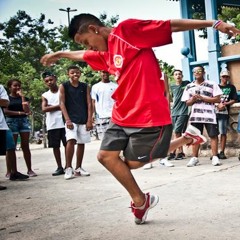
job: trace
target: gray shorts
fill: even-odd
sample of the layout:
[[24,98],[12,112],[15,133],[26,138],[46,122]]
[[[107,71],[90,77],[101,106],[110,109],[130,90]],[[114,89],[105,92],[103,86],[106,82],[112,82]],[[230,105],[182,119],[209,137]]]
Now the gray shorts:
[[104,135],[101,145],[100,149],[107,151],[123,151],[123,155],[126,159],[131,161],[148,162],[154,159],[159,158],[163,158],[167,156],[172,134],[172,125],[161,126],[157,127],[139,128],[135,128],[123,127],[110,122],[109,126]]
[[186,129],[188,122],[188,120],[189,116],[187,115],[181,115],[177,116],[172,116],[173,132],[176,133],[184,133]]

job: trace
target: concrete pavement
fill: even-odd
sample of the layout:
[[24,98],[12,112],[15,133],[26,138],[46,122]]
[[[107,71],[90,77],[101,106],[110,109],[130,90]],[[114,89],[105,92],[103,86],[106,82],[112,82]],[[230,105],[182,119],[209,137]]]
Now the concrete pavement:
[[[0,240],[28,239],[35,240],[59,240],[64,239],[96,240],[100,239],[115,240],[139,239],[150,240],[189,240],[200,240],[204,239],[219,240],[232,240],[239,239],[240,215],[240,186],[239,182],[240,170],[240,163],[236,156],[222,161],[223,165],[216,167],[212,166],[208,157],[200,157],[200,165],[192,168],[185,167],[188,160],[174,161],[175,167],[171,168],[162,167],[155,161],[154,168],[147,170],[139,169],[134,171],[134,176],[143,190],[158,195],[160,199],[159,204],[149,212],[146,224],[142,225],[135,225],[130,208],[130,200],[128,194],[104,167],[97,162],[96,157],[100,142],[94,141],[86,146],[83,167],[91,173],[91,177],[80,177],[70,180],[64,180],[62,176],[52,177],[51,173],[55,170],[56,166],[51,149],[44,149],[38,145],[31,145],[33,168],[39,176],[23,182],[14,182],[4,179],[5,169],[5,158],[0,156],[0,184],[9,187],[4,191],[0,191]],[[18,169],[23,173],[27,172],[21,151],[17,151],[18,161]]]

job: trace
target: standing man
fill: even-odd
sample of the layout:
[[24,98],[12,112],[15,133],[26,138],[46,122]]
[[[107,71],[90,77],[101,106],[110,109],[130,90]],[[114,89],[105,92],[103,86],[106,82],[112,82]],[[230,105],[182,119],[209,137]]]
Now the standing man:
[[[170,86],[173,103],[171,111],[172,121],[173,126],[174,138],[178,138],[182,136],[186,129],[188,121],[188,107],[186,103],[186,102],[181,101],[182,96],[183,92],[186,87],[190,82],[188,81],[183,81],[183,75],[181,70],[176,69],[173,73],[174,81],[175,79],[175,84],[171,85]],[[179,160],[184,159],[185,155],[183,151],[183,147],[182,146],[178,148],[177,154],[176,155],[176,150],[169,155],[168,160],[174,159]]]
[[[85,83],[79,81],[81,74],[80,68],[76,66],[70,66],[67,70],[67,74],[70,80],[60,85],[60,105],[65,121],[65,126],[67,143],[66,148],[66,168],[64,178],[67,180],[72,178],[75,176],[88,176],[91,174],[82,168],[82,164],[85,148],[85,144],[91,141],[90,135],[90,131],[92,128],[92,105],[89,86]],[[77,158],[75,171],[73,171],[72,166],[72,161],[74,153],[75,148],[75,144],[77,144],[76,157]]]
[[[203,133],[203,128],[205,127],[209,136],[211,140],[211,147],[213,156],[212,159],[212,165],[217,166],[221,164],[218,157],[218,133],[219,135],[218,127],[216,119],[215,107],[215,103],[219,103],[222,92],[218,85],[214,82],[208,81],[204,79],[205,72],[203,66],[196,66],[193,70],[195,81],[187,85],[183,93],[182,100],[189,106],[191,106],[191,112],[189,120],[190,124],[194,126],[198,129]],[[193,156],[188,163],[187,166],[190,167],[196,166],[199,162],[198,157],[200,144],[192,145]]]
[[236,102],[238,98],[237,95],[236,89],[234,85],[230,84],[230,76],[229,71],[225,70],[220,73],[220,82],[219,86],[221,89],[223,93],[221,96],[221,100],[219,104],[215,104],[216,106],[217,119],[218,123],[218,127],[220,135],[220,144],[221,150],[218,156],[219,156],[220,159],[227,159],[227,158],[224,152],[225,150],[227,138],[227,130],[229,122],[229,116],[230,106]]
[[91,95],[92,99],[93,111],[93,120],[96,124],[97,132],[100,139],[102,139],[103,135],[108,127],[112,113],[112,109],[114,104],[114,100],[112,99],[112,95],[115,90],[116,90],[117,86],[117,84],[109,80],[109,73],[106,71],[102,71],[100,72],[101,76],[101,81],[97,83],[92,86]]
[[56,82],[57,80],[56,76],[51,72],[46,71],[42,75],[44,81],[46,86],[50,89],[42,94],[42,110],[46,115],[46,124],[48,140],[48,147],[53,148],[53,152],[57,165],[57,169],[51,176],[56,176],[64,174],[64,170],[62,166],[60,146],[62,141],[64,148],[66,145],[65,128],[62,114],[59,103],[59,90]]

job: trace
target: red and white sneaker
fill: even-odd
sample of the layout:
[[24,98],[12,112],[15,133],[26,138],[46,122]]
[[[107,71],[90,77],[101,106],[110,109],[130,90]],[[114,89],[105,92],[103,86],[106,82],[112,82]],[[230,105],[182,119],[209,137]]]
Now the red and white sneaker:
[[182,135],[186,138],[194,140],[192,141],[193,142],[187,145],[190,145],[203,144],[208,141],[207,140],[203,135],[202,136],[200,130],[195,127],[194,126],[190,124],[187,128],[184,134]]
[[155,195],[150,195],[148,192],[145,196],[146,200],[143,206],[139,207],[135,207],[134,203],[132,201],[131,204],[131,208],[133,213],[135,217],[135,223],[138,224],[143,224],[145,221],[147,217],[148,211],[152,208],[156,206],[159,200],[159,197]]

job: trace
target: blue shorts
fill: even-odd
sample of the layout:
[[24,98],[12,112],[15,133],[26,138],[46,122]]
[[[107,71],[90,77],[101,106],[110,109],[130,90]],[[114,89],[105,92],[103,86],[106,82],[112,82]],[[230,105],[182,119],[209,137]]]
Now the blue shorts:
[[11,130],[7,130],[6,133],[6,150],[11,150],[16,148],[15,142],[14,141],[13,134]]
[[219,133],[225,135],[227,134],[228,125],[229,123],[229,119],[217,119],[218,123],[218,125]]
[[31,132],[31,126],[28,118],[27,117],[21,118],[12,118],[6,117],[6,121],[13,134],[17,134],[23,132]]

